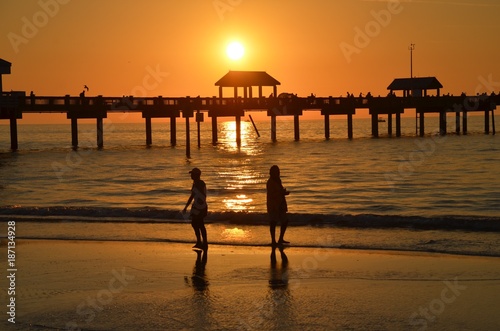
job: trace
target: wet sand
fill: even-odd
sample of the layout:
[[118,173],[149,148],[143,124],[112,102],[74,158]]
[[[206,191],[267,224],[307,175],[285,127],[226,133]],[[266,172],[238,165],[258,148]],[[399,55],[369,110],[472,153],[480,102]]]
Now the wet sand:
[[[192,250],[189,244],[121,242],[18,240],[16,250],[16,325],[6,321],[10,317],[4,313],[0,325],[1,329],[33,330],[50,328],[97,330],[500,330],[500,258],[419,253],[300,248],[289,247],[282,251],[264,247],[211,246],[205,256]],[[7,303],[8,280],[4,275],[0,281],[4,310]],[[2,257],[6,260],[3,244]]]

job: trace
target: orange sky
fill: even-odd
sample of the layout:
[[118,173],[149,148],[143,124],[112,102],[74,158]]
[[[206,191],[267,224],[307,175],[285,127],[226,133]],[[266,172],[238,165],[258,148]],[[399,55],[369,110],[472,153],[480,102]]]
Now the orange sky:
[[[12,75],[3,75],[3,90],[34,91],[36,95],[78,95],[86,84],[91,88],[87,95],[119,96],[123,95],[148,96],[210,96],[219,94],[214,83],[229,70],[265,70],[282,83],[278,92],[289,92],[304,96],[314,93],[318,96],[345,95],[348,91],[355,94],[370,92],[374,95],[385,95],[387,85],[396,77],[410,76],[410,44],[414,42],[413,63],[413,76],[436,76],[444,86],[442,93],[452,94],[500,91],[499,37],[500,25],[500,3],[496,0],[424,0],[402,1],[320,0],[301,1],[297,0],[188,0],[184,1],[158,0],[133,1],[129,0],[49,0],[29,1],[3,0],[0,4],[0,57],[12,63]],[[230,61],[225,54],[225,46],[235,38],[244,44],[246,52],[242,60]],[[65,119],[62,115],[25,116],[21,123]]]

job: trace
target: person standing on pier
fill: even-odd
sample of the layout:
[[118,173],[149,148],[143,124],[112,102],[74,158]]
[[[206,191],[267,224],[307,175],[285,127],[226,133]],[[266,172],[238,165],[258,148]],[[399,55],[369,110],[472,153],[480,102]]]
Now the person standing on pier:
[[[287,228],[288,223],[286,195],[290,193],[283,187],[280,176],[280,170],[277,165],[273,165],[270,169],[270,177],[267,182],[266,186],[267,190],[267,208],[270,224],[270,231],[272,242],[272,246],[280,245],[290,243],[284,240],[284,236]],[[275,236],[276,227],[279,222],[280,226],[280,235],[277,243],[276,241]]]
[[206,200],[207,195],[206,184],[201,178],[201,170],[198,168],[193,168],[190,172],[193,183],[190,196],[183,211],[184,214],[191,203],[192,203],[190,214],[191,223],[197,239],[194,249],[202,249],[206,250],[208,248],[207,233],[204,223],[204,218],[206,217],[208,210],[208,206]]

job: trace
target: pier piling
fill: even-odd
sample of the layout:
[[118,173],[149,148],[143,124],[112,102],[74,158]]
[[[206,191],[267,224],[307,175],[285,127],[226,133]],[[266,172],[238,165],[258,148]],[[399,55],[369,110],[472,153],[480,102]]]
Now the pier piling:
[[18,143],[17,124],[17,120],[15,116],[12,116],[10,119],[10,128],[11,146],[11,150],[13,151],[17,151],[18,149]]
[[212,116],[212,144],[217,144],[218,140],[218,134],[217,129],[218,131],[217,124],[217,116]]
[[495,125],[494,109],[492,109],[491,112],[492,128],[492,135],[495,135],[496,134]]
[[276,142],[277,140],[277,132],[276,134],[277,128],[276,115],[271,115],[271,138],[272,142]]
[[189,116],[187,116],[183,111],[184,118],[185,116],[186,132],[186,157],[189,158],[190,158],[190,129]]
[[352,114],[348,114],[347,116],[348,126],[348,137],[349,139],[353,139],[353,116]]
[[424,136],[425,132],[425,118],[424,113],[423,111],[419,113],[419,136],[422,137]]
[[96,123],[97,139],[97,145],[99,149],[103,148],[104,144],[104,140],[103,133],[104,135],[103,128],[103,119],[104,118],[100,117],[96,119]]
[[329,114],[325,114],[324,117],[324,123],[325,135],[325,139],[328,140],[330,139],[330,127]]
[[235,117],[236,131],[236,142],[238,147],[242,146],[241,145],[241,115],[240,117],[239,115]]
[[401,137],[401,115],[400,113],[396,113],[396,137]]
[[468,116],[467,111],[464,110],[462,116],[462,125],[463,135],[467,135],[468,128],[467,124]]
[[71,118],[71,129],[72,145],[73,149],[77,149],[78,147],[79,142],[78,141],[78,127],[77,118]]
[[489,115],[489,110],[485,110],[484,115],[484,128],[485,134],[489,134],[490,132]]
[[152,145],[152,124],[151,117],[145,117],[145,121],[146,137],[146,145],[148,146]]
[[170,119],[170,142],[171,146],[176,146],[176,118],[175,116],[171,116]]
[[447,115],[446,111],[441,111],[439,114],[439,128],[440,126],[439,134],[442,135],[446,135],[447,131]]
[[295,141],[299,141],[300,140],[300,136],[299,119],[299,115],[295,114],[294,117],[294,137]]
[[378,122],[378,113],[374,112],[371,115],[371,116],[372,136],[376,138],[379,137]]
[[197,130],[197,144],[199,149],[201,146],[201,132],[200,123],[203,122],[203,113],[200,113],[200,112],[198,109],[196,114]]
[[392,115],[390,112],[388,115],[387,121],[387,125],[388,135],[391,136],[392,136],[393,133],[392,128]]

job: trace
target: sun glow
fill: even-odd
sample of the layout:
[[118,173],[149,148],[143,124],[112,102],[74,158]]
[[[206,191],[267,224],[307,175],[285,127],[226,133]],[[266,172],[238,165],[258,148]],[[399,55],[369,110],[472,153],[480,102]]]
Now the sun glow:
[[232,60],[237,60],[241,59],[244,55],[245,51],[244,47],[240,42],[234,41],[236,42],[232,42],[227,46],[226,51],[227,56]]

